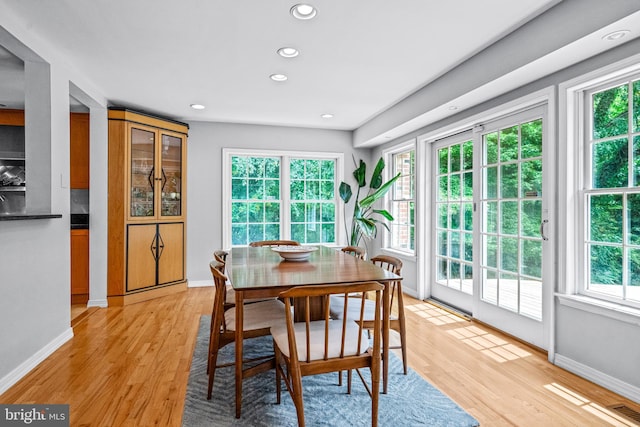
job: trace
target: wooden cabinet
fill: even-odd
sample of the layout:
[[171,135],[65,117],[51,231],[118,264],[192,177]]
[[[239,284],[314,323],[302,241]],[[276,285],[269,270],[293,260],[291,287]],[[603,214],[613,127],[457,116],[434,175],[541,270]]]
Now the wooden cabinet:
[[76,230],[71,230],[71,298],[72,304],[81,304],[88,302],[89,290],[89,229],[78,229]]
[[89,157],[89,113],[70,113],[70,189],[89,189],[89,166],[90,162]]
[[185,252],[186,200],[185,193],[187,124],[124,109],[109,109],[109,233],[108,254],[109,260],[108,283],[108,303],[117,305],[140,301],[186,289],[185,264]]

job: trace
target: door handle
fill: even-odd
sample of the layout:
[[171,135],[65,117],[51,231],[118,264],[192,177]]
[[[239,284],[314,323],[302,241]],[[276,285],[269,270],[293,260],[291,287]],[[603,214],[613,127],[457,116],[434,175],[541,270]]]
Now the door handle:
[[545,225],[546,224],[550,221],[547,219],[545,219],[541,222],[539,231],[541,236],[544,241],[548,241],[549,240],[547,236],[546,238],[544,231]]

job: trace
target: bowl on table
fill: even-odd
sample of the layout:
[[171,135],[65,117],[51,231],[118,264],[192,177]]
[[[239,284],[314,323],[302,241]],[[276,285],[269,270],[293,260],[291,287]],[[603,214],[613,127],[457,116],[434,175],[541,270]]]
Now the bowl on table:
[[312,252],[318,250],[318,247],[312,246],[276,246],[271,248],[273,251],[278,253],[284,260],[289,261],[307,261],[309,258]]

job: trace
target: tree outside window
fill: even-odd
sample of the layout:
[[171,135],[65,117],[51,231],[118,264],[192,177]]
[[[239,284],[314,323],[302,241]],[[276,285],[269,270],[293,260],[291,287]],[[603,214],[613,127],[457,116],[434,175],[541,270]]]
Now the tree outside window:
[[391,176],[395,176],[399,173],[401,174],[400,178],[394,183],[390,193],[390,212],[394,219],[390,224],[390,236],[388,242],[389,248],[412,253],[415,249],[415,149],[405,151],[393,154],[391,164],[392,165]]

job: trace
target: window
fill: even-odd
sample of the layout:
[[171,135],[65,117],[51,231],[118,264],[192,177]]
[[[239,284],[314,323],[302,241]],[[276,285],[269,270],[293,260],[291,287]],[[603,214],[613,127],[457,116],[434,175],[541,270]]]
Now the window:
[[271,152],[249,153],[242,150],[224,150],[225,172],[223,222],[231,226],[224,227],[223,240],[225,247],[248,245],[251,241],[281,239],[290,239],[305,243],[337,243],[338,211],[342,208],[338,203],[336,185],[341,180],[342,154],[318,154],[312,156],[308,153],[292,153],[275,155]]
[[412,145],[410,149],[403,149],[403,151],[395,152],[390,155],[391,172],[390,176],[394,176],[400,173],[400,177],[394,184],[390,192],[389,201],[389,211],[394,219],[389,225],[390,233],[387,243],[389,249],[413,253],[415,249],[415,150]]
[[583,195],[585,225],[583,229],[584,237],[584,275],[586,279],[582,285],[580,291],[591,296],[625,303],[631,305],[640,306],[640,75],[635,75],[627,78],[609,81],[584,91],[584,145],[585,149]]

